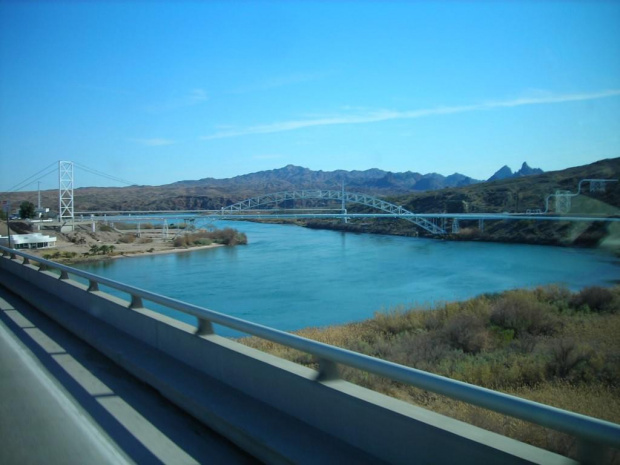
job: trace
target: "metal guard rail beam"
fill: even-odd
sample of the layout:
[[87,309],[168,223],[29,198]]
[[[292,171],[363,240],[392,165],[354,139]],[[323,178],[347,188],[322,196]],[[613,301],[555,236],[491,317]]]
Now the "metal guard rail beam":
[[213,333],[212,322],[314,355],[320,363],[319,380],[325,375],[332,379],[337,373],[335,364],[345,365],[462,401],[572,435],[578,438],[587,446],[604,445],[620,449],[620,425],[542,404],[401,365],[332,346],[244,320],[128,285],[6,247],[0,246],[2,259],[22,257],[24,266],[32,261],[39,263],[41,272],[52,268],[60,271],[59,279],[67,279],[69,273],[88,280],[90,284],[88,293],[97,290],[99,284],[130,294],[133,303],[144,299],[193,316],[198,319],[197,334]]

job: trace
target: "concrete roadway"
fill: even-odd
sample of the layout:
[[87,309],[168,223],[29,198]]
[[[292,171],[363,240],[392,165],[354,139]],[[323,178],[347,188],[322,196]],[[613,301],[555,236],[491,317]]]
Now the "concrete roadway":
[[134,378],[102,355],[3,288],[0,282],[0,464],[71,464],[178,463],[248,464],[257,462],[229,442],[171,404],[152,389]]

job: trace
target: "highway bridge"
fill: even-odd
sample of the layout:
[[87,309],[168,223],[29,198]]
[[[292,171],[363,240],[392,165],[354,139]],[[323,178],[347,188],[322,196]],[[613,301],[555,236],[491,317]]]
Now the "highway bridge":
[[[191,210],[141,211],[137,210],[121,211],[77,211],[72,219],[64,219],[63,224],[74,222],[91,222],[95,220],[140,222],[145,221],[182,220],[254,220],[277,219],[305,220],[312,219],[336,219],[346,221],[353,219],[400,219],[414,224],[431,235],[444,235],[448,233],[448,224],[452,233],[459,232],[459,221],[477,221],[482,230],[486,221],[511,221],[528,220],[532,221],[599,222],[620,222],[620,216],[581,215],[538,213],[486,213],[482,212],[472,213],[414,213],[400,206],[370,195],[350,192],[329,190],[300,190],[302,191],[280,192],[253,197],[217,210]],[[277,208],[283,202],[293,202],[300,200],[318,200],[341,203],[341,208]],[[375,211],[352,213],[347,211],[347,205],[352,203],[367,207]]]
[[[568,458],[492,433],[346,382],[340,376],[340,366],[348,366],[566,433],[577,439],[581,463],[605,463],[611,451],[620,448],[620,425],[569,412],[310,340],[173,299],[8,248],[0,246],[0,337],[1,411],[0,462],[12,463],[29,454],[39,454],[29,463],[41,463],[64,457],[63,463],[205,463],[211,453],[213,463],[356,463],[435,464],[440,463],[563,464],[576,463]],[[263,353],[217,335],[217,324],[310,354],[318,361],[318,371]],[[115,373],[105,379],[89,375],[93,353],[81,356],[72,342],[62,346],[56,342],[45,317],[107,359],[108,364],[98,374]],[[153,310],[154,304],[193,316],[195,325],[184,324]],[[145,385],[128,387],[118,383],[126,377],[139,379]],[[142,396],[140,389],[151,389],[149,396],[159,393],[165,400]],[[157,405],[160,410],[149,418],[148,411]],[[77,450],[75,443],[84,444],[84,449]],[[125,297],[112,296],[111,289]],[[178,425],[182,434],[173,434]]]

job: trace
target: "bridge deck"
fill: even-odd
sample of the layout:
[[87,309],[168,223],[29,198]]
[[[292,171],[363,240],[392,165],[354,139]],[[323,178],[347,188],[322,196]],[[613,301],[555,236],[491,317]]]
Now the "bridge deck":
[[19,298],[0,287],[0,463],[62,463],[66,464],[149,463],[257,463],[254,459],[171,404],[151,388],[140,382],[89,346],[72,335]]

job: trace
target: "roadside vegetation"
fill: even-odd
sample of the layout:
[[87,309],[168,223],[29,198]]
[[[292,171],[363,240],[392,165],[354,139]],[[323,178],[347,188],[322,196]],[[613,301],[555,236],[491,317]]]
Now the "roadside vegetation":
[[225,228],[223,229],[216,229],[212,231],[198,231],[177,236],[173,241],[174,247],[190,247],[211,245],[213,243],[232,246],[237,245],[247,244],[247,235],[232,228]]
[[[613,288],[590,287],[574,294],[564,287],[550,286],[527,290],[515,290],[499,294],[483,295],[467,301],[446,303],[432,308],[398,308],[376,314],[374,318],[360,322],[324,328],[309,328],[297,331],[298,335],[452,378],[620,424],[620,286]],[[569,436],[428,392],[341,366],[341,375],[348,381],[424,407],[440,413],[561,454],[574,457],[578,448],[574,440]],[[316,369],[316,361],[306,354],[257,338],[243,338],[242,343]],[[620,463],[620,453],[616,451],[611,463]]]

